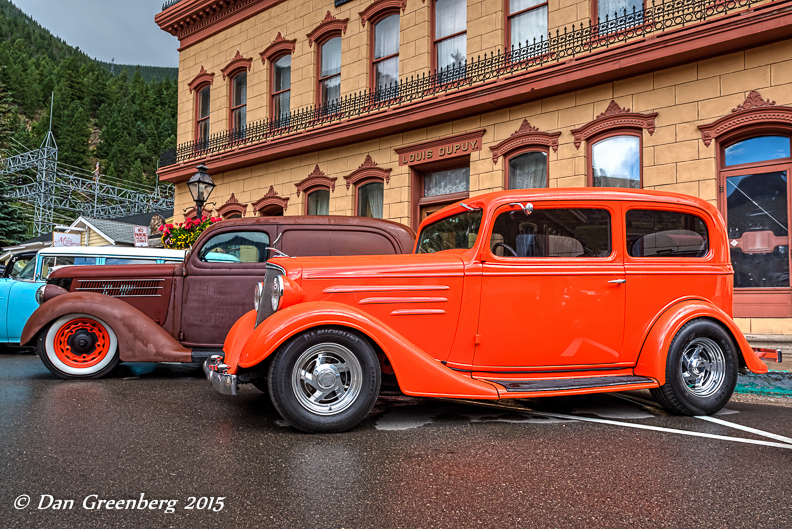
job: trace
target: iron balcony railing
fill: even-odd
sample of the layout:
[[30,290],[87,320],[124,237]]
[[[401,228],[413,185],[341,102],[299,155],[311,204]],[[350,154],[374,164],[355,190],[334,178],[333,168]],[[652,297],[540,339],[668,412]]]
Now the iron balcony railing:
[[163,4],[162,9],[162,11],[164,11],[170,7],[178,3],[183,0],[168,0]]
[[504,52],[490,53],[445,69],[407,78],[375,91],[364,91],[345,96],[326,105],[308,107],[292,111],[275,119],[267,119],[252,123],[243,128],[214,134],[205,139],[188,142],[161,153],[160,167],[165,167],[196,158],[205,157],[230,149],[261,142],[273,138],[405,104],[494,79],[508,76],[552,62],[557,62],[642,37],[701,22],[713,17],[756,4],[760,0],[666,0],[659,2],[653,0],[641,10],[624,11],[595,24],[589,23],[558,30],[546,40],[544,38]]

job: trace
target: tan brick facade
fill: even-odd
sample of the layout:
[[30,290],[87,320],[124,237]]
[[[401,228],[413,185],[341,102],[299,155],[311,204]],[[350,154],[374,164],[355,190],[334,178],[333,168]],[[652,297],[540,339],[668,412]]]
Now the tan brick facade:
[[[716,143],[706,147],[698,127],[730,114],[754,90],[777,105],[792,105],[792,39],[609,82],[458,120],[438,120],[436,125],[277,160],[223,173],[211,172],[217,186],[210,199],[219,209],[232,195],[247,207],[247,216],[255,215],[252,205],[272,187],[279,196],[289,198],[286,215],[305,214],[305,195],[295,187],[318,167],[328,177],[337,179],[330,195],[330,215],[354,215],[355,187],[347,189],[345,178],[369,157],[382,168],[392,169],[384,193],[384,218],[411,225],[413,212],[410,168],[399,164],[396,148],[485,128],[481,150],[470,154],[470,196],[504,189],[504,159],[493,162],[491,148],[513,135],[525,120],[542,132],[560,132],[557,151],[549,149],[548,174],[550,187],[581,187],[587,185],[587,144],[576,147],[572,131],[590,123],[614,101],[622,108],[641,114],[657,113],[654,131],[642,130],[642,175],[644,188],[695,195],[718,205]],[[216,74],[212,88],[211,132],[228,128],[228,88],[220,73],[239,50],[243,57],[254,57],[248,83],[248,123],[269,117],[269,69],[258,57],[280,31],[285,39],[297,39],[292,61],[292,110],[315,104],[317,45],[309,46],[306,35],[320,24],[328,11],[337,19],[349,19],[342,41],[341,87],[343,96],[369,87],[371,23],[363,27],[358,14],[372,2],[355,0],[333,9],[331,3],[287,0],[226,30],[182,50],[180,58],[179,142],[190,141],[194,133],[194,97],[187,85],[203,67]],[[399,73],[402,77],[425,72],[431,64],[431,1],[407,0],[400,21]],[[468,0],[468,58],[503,49],[505,16],[503,0]],[[550,30],[588,22],[592,4],[570,0],[549,0],[549,25]],[[751,333],[792,334],[792,320],[765,318],[738,319],[743,330]],[[176,221],[194,204],[185,185],[179,184],[176,197]]]

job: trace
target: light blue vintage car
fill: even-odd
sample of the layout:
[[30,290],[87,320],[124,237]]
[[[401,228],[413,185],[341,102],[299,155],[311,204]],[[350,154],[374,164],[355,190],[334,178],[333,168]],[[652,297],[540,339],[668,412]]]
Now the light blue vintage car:
[[52,248],[39,251],[35,259],[30,261],[19,274],[10,278],[0,278],[0,348],[6,345],[19,345],[22,331],[29,317],[39,305],[36,293],[45,283],[46,278],[52,269],[63,266],[94,265],[151,264],[178,262],[183,261],[185,251],[160,249],[120,247],[73,247],[69,248]]

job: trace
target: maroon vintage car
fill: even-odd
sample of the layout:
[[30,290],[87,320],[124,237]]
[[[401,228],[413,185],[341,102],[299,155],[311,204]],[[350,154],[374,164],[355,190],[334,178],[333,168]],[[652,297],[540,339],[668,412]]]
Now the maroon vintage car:
[[37,345],[39,355],[50,371],[62,378],[100,378],[120,362],[202,362],[213,354],[222,353],[222,344],[233,323],[253,307],[253,289],[264,275],[268,258],[280,252],[293,256],[387,255],[413,252],[415,233],[401,224],[377,219],[335,216],[307,216],[234,219],[215,224],[202,233],[181,264],[136,266],[93,266],[67,267],[53,272],[38,296],[42,304],[29,319],[22,333],[22,345]]

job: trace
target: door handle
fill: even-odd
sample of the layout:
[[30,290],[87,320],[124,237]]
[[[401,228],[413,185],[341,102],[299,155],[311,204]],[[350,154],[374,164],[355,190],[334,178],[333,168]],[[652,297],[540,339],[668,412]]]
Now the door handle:
[[616,280],[612,280],[608,281],[608,283],[613,284],[621,284],[626,283],[626,279],[614,279]]

